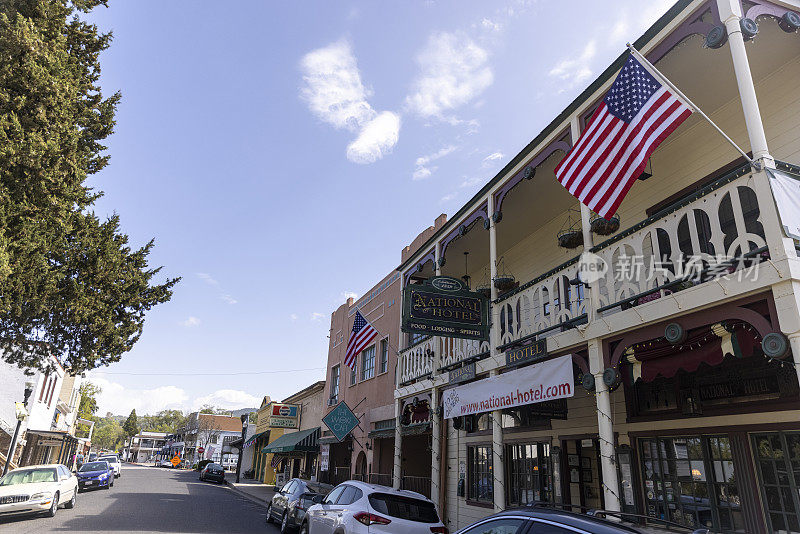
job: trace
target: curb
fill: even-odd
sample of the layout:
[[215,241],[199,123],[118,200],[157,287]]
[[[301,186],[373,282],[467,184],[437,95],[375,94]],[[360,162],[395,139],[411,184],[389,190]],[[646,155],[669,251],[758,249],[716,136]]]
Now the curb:
[[260,504],[266,506],[265,502],[257,497],[253,495],[242,490],[235,488],[226,478],[225,482],[225,486],[232,491],[237,494],[257,504]]

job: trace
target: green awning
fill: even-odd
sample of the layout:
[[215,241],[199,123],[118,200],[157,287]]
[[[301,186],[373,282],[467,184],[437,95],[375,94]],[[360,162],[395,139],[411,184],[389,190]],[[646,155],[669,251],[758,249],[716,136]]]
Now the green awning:
[[311,452],[319,452],[319,446],[320,426],[312,429],[284,434],[262,449],[261,453]]

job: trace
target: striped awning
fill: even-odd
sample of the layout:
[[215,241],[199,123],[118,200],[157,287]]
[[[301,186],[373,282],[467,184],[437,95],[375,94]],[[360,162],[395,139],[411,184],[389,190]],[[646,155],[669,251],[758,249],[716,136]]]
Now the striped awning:
[[243,446],[243,449],[249,448],[251,446],[261,437],[266,435],[267,437],[269,434],[269,430],[262,432],[254,435],[246,440]]
[[277,453],[300,452],[318,452],[319,448],[320,426],[306,430],[284,434],[262,449],[262,453]]

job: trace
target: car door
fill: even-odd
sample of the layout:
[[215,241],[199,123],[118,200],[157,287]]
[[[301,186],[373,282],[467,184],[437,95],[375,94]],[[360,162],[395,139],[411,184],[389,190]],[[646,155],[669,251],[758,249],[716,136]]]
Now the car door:
[[57,467],[59,492],[60,496],[59,503],[67,502],[71,500],[75,490],[71,480],[71,475],[64,465],[58,465]]
[[333,534],[334,527],[333,524],[333,516],[330,514],[331,508],[335,506],[336,501],[348,485],[341,485],[336,487],[328,494],[320,505],[312,507],[309,514],[309,534]]
[[329,511],[333,525],[334,530],[341,526],[346,526],[345,522],[350,518],[352,514],[348,515],[348,512],[352,512],[350,505],[363,497],[363,493],[360,489],[353,486],[347,486],[340,496],[338,498],[335,505]]
[[284,486],[277,497],[277,502],[275,508],[275,517],[280,519],[285,511],[290,498],[291,494],[293,490],[296,485],[296,481],[292,480]]

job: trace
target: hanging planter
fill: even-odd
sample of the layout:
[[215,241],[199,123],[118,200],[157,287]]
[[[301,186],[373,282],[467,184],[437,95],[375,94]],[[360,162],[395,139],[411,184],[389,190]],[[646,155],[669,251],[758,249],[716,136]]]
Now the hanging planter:
[[491,285],[489,281],[490,273],[489,275],[488,266],[485,269],[476,289],[476,291],[487,298],[491,298]]
[[476,289],[476,291],[482,295],[487,298],[491,298],[491,287],[487,286],[481,286]]
[[569,210],[567,218],[558,234],[557,233],[558,246],[564,248],[573,249],[583,245],[583,236],[582,231],[578,223],[579,219],[574,220],[572,216],[573,210]]
[[612,215],[608,220],[598,215],[596,215],[590,222],[590,227],[592,232],[599,235],[606,236],[610,235],[618,231],[620,227],[620,216],[617,214]]
[[493,281],[495,287],[501,294],[515,288],[518,285],[513,275],[509,273],[505,272],[504,258],[501,257],[497,262],[498,272]]

